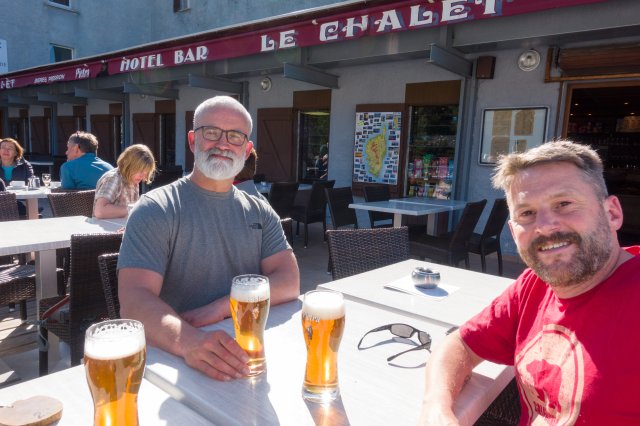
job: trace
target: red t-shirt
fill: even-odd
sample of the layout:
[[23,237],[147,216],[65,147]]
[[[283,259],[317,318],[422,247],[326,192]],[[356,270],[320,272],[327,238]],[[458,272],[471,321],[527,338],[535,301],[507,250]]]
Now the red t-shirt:
[[548,424],[561,425],[586,424],[614,426],[640,424],[640,245],[625,249],[635,256],[621,265],[609,278],[587,292],[569,299],[559,299],[549,286],[528,269],[501,295],[486,308],[460,328],[463,340],[480,357],[497,363],[514,365],[522,409],[521,424]]

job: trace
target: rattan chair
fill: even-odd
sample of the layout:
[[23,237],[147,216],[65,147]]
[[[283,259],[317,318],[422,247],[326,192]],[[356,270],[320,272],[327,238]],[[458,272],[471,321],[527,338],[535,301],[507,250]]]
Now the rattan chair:
[[[12,256],[3,256],[1,259],[3,263],[0,267],[0,305],[12,305],[19,302],[20,310],[20,316],[22,320],[27,320],[27,307],[26,300],[36,298],[36,282],[35,265],[26,264],[26,256],[17,256],[17,264]],[[19,213],[15,194],[7,192],[0,192],[0,221],[4,221],[19,220]],[[62,270],[57,270],[58,276],[58,290],[64,287],[64,278]]]
[[[388,201],[390,198],[389,185],[377,185],[375,186],[364,186],[363,190],[364,192],[364,197],[366,202],[383,201]],[[389,227],[393,226],[393,221],[394,215],[391,213],[373,211],[369,210],[368,214],[372,228],[383,227]],[[380,224],[375,224],[379,221],[383,221],[386,223]]]
[[275,182],[271,184],[268,196],[269,203],[279,216],[281,218],[286,218],[291,216],[291,210],[299,187],[299,183],[279,182]]
[[325,188],[332,188],[335,184],[335,180],[329,180],[327,181],[315,181],[312,186],[309,196],[302,200],[302,204],[294,205],[291,210],[291,218],[297,222],[296,227],[296,235],[298,235],[300,222],[304,223],[304,229],[305,233],[304,242],[305,249],[308,244],[308,224],[320,222],[323,224],[323,232],[326,232],[326,199],[324,191]]
[[[41,329],[41,333],[46,340],[47,331],[55,334],[63,341],[70,345],[71,366],[79,365],[83,354],[84,336],[86,329],[92,324],[108,318],[108,310],[102,285],[98,259],[100,255],[119,251],[122,238],[122,233],[108,233],[106,234],[76,234],[71,236],[70,245],[71,258],[70,267],[68,304],[52,312],[51,308],[58,306],[65,297],[59,296],[40,300],[39,316],[43,323]],[[46,374],[48,368],[46,351],[41,351],[40,364],[41,374]]]
[[328,230],[327,235],[330,259],[334,259],[331,263],[331,271],[333,279],[339,279],[371,270],[409,259],[409,247],[408,230],[405,226],[400,228],[352,229]]
[[120,305],[118,295],[117,263],[118,261],[119,253],[110,253],[98,256],[98,261],[100,272],[102,285],[108,312],[109,319],[120,319]]
[[282,218],[281,220],[280,218],[280,223],[283,229],[285,236],[287,240],[290,245],[293,245],[293,220],[290,218]]
[[331,220],[332,229],[338,229],[347,226],[351,226],[356,229],[358,228],[357,216],[354,209],[350,208],[349,205],[353,203],[353,197],[351,187],[343,187],[341,188],[325,188],[325,195],[329,209]]
[[468,252],[480,255],[481,261],[482,272],[486,272],[486,255],[497,252],[498,261],[499,275],[503,276],[503,266],[500,242],[500,237],[506,221],[509,215],[509,212],[506,198],[500,198],[495,200],[493,206],[482,233],[483,234],[473,233],[468,242]]
[[521,415],[521,408],[517,384],[515,379],[512,380],[485,411],[474,424],[474,426],[518,426]]
[[465,207],[458,223],[453,232],[448,233],[441,236],[432,236],[424,234],[417,237],[411,240],[410,245],[411,254],[421,258],[427,258],[437,263],[446,264],[452,266],[457,266],[461,260],[465,260],[465,268],[469,269],[470,265],[467,247],[467,243],[470,238],[486,204],[487,199],[476,202],[469,202]]

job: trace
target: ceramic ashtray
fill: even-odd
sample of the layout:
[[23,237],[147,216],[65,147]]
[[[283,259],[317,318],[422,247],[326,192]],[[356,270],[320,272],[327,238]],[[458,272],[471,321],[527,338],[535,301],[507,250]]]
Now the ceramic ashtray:
[[417,287],[428,289],[432,289],[437,287],[440,281],[440,272],[427,268],[421,267],[417,267],[412,270],[411,276],[413,283]]

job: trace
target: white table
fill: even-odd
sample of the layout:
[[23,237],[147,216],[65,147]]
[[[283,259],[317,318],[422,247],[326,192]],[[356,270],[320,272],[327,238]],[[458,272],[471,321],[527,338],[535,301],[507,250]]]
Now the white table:
[[[317,286],[342,292],[346,298],[407,315],[417,318],[426,318],[447,326],[460,325],[488,305],[512,283],[512,279],[412,259]],[[403,277],[408,277],[417,265],[437,270],[441,273],[441,283],[459,288],[448,296],[443,298],[433,298],[421,295],[417,296],[386,288],[383,286]]]
[[427,233],[434,235],[436,230],[436,222],[434,216],[436,213],[449,212],[465,208],[466,202],[459,200],[444,200],[422,197],[412,197],[408,198],[392,199],[384,201],[358,202],[349,204],[349,208],[390,213],[394,213],[393,226],[398,227],[402,226],[402,215],[421,216],[428,215]]
[[[16,384],[6,388],[0,389],[0,405],[7,406],[17,400],[21,400],[34,396],[41,395],[55,398],[62,402],[63,406],[62,419],[56,424],[62,426],[76,425],[85,426],[93,424],[93,405],[90,392],[86,380],[84,366],[81,365],[32,380]],[[138,412],[140,424],[152,426],[163,425],[209,425],[213,424],[181,403],[172,398],[165,392],[153,385],[147,380],[143,380],[139,393],[138,404]]]
[[[389,364],[385,358],[411,347],[406,339],[394,339],[390,332],[373,333],[366,338],[362,350],[357,350],[357,343],[366,332],[378,326],[398,322],[407,323],[430,334],[436,346],[444,337],[446,328],[425,319],[418,319],[347,300],[346,305],[346,326],[339,352],[339,383],[341,396],[330,405],[324,406],[303,401],[301,393],[306,357],[306,350],[302,334],[299,301],[271,307],[265,337],[267,373],[254,379],[243,379],[226,382],[216,381],[187,366],[182,359],[155,348],[148,348],[146,379],[214,423],[228,425],[311,425],[316,424],[351,425],[385,424],[394,425],[416,425],[419,416],[424,386],[424,368],[428,353],[424,350],[414,351],[403,355]],[[455,406],[455,412],[463,424],[472,424],[478,418],[513,377],[513,368],[484,362],[475,368],[471,380],[464,387]],[[233,336],[232,320],[228,319],[205,329],[223,329]]]
[[38,219],[39,215],[38,208],[38,199],[47,198],[47,196],[50,192],[50,189],[43,187],[36,189],[32,189],[22,188],[18,189],[10,186],[6,190],[15,194],[17,199],[26,201],[28,219]]
[[[56,249],[70,247],[71,234],[78,234],[116,232],[126,224],[126,219],[117,219],[99,220],[82,216],[64,217],[49,218],[38,220],[24,220],[0,222],[0,256],[7,255],[35,252],[36,284],[36,297],[38,304],[41,299],[57,295],[56,254]],[[50,346],[49,359],[51,366],[58,359],[58,341],[56,335],[50,334],[49,339]]]

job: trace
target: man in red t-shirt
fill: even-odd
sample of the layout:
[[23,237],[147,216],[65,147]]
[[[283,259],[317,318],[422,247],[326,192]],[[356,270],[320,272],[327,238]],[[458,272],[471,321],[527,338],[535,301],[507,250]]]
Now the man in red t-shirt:
[[640,246],[621,249],[616,235],[624,220],[618,197],[607,195],[600,158],[591,148],[566,141],[548,142],[527,152],[510,154],[499,161],[493,180],[494,187],[504,189],[510,209],[509,225],[520,255],[529,267],[506,291],[449,337],[434,352],[427,363],[426,388],[421,419],[422,424],[458,424],[452,410],[453,402],[473,368],[483,360],[514,365],[521,403],[521,424],[608,424],[615,425],[640,424],[640,340],[636,337],[640,326]]

